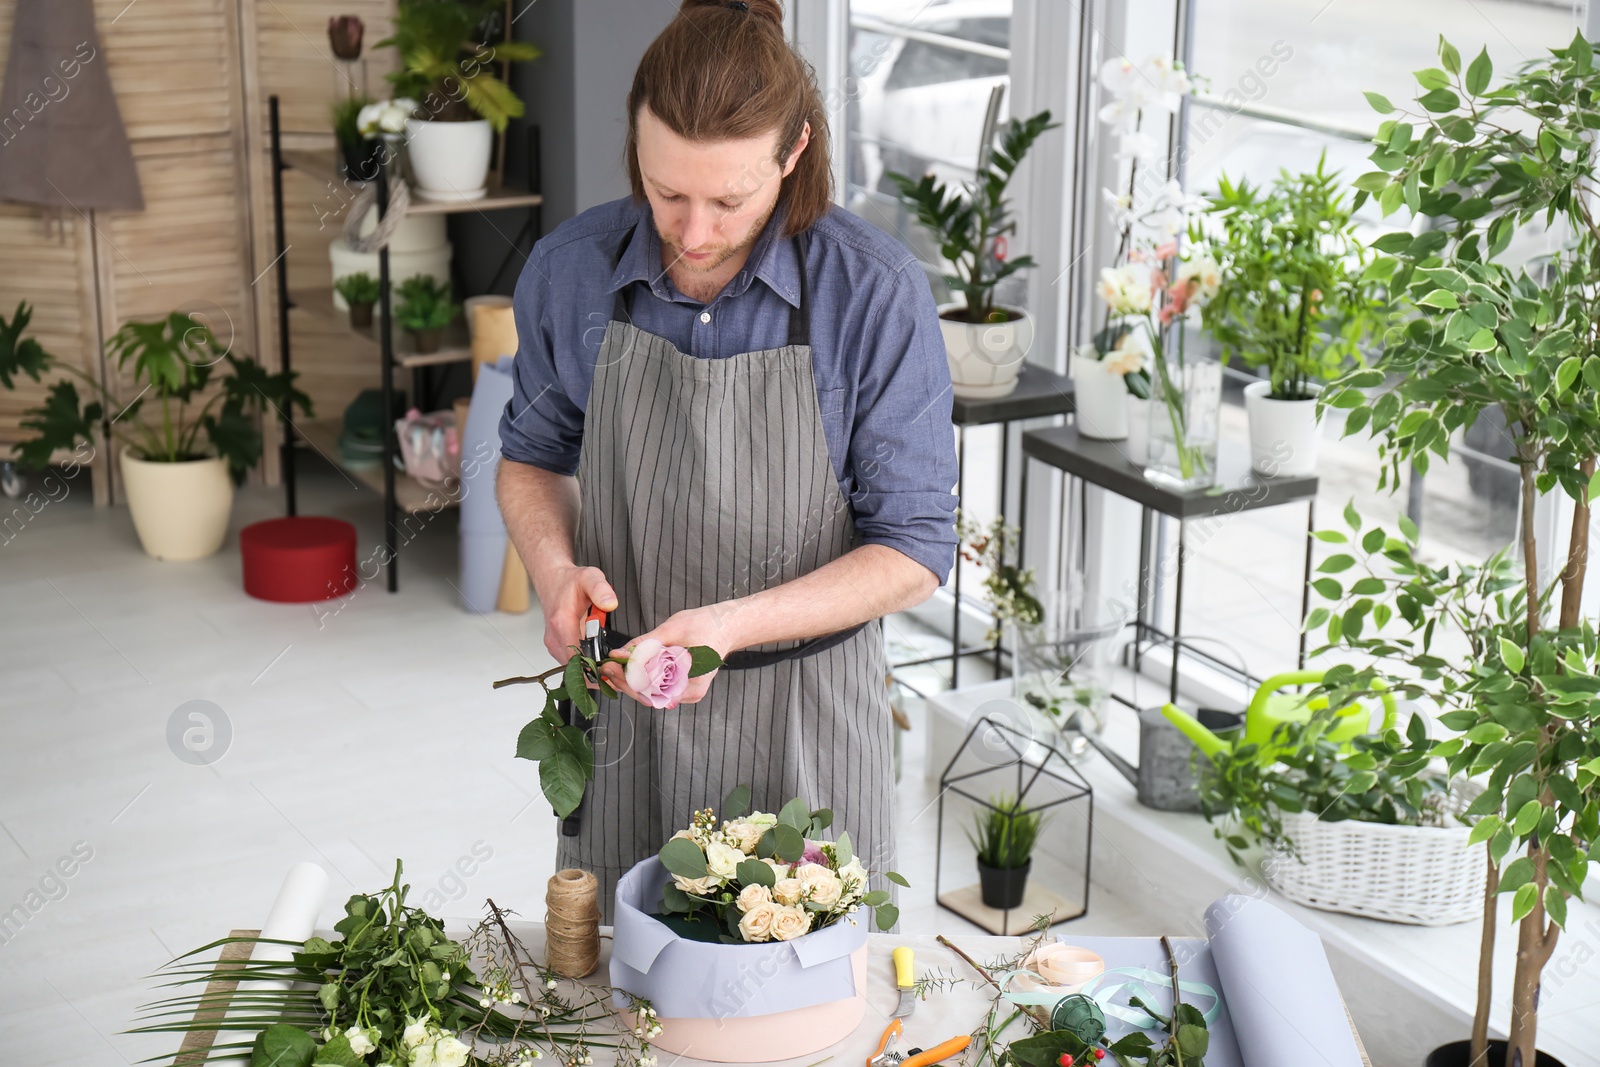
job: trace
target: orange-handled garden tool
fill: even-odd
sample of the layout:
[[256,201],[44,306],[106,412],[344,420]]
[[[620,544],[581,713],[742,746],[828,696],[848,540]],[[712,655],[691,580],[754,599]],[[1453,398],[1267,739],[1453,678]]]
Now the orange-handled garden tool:
[[930,1049],[912,1048],[903,1053],[891,1047],[892,1039],[897,1046],[903,1035],[903,1020],[895,1016],[883,1033],[877,1053],[866,1061],[866,1067],[925,1067],[938,1063],[965,1050],[970,1042],[970,1035],[962,1035],[948,1040]]

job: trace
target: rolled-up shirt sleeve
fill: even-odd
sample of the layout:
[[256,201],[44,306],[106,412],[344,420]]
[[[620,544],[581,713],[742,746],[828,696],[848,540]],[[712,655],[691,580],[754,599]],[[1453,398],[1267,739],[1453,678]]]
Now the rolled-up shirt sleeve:
[[502,457],[569,476],[576,473],[581,449],[584,413],[563,385],[557,366],[556,353],[547,313],[550,285],[542,255],[537,251],[521,274],[513,299],[518,346],[513,368],[514,390],[500,421]]
[[953,564],[957,542],[955,526],[957,466],[951,415],[951,381],[935,303],[925,276],[914,260],[898,270],[871,310],[860,362],[849,454],[853,486],[850,498],[862,543],[890,546],[927,567],[943,584]]

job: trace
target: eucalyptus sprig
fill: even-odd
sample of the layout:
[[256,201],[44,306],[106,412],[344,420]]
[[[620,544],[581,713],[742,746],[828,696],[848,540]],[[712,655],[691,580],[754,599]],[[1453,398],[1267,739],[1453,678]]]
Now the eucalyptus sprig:
[[[541,788],[558,817],[565,818],[580,806],[588,782],[594,778],[594,750],[586,727],[563,717],[560,704],[567,701],[587,720],[592,720],[600,708],[594,692],[613,700],[619,693],[599,673],[603,663],[627,663],[627,659],[614,656],[604,661],[588,657],[578,646],[570,646],[574,654],[565,663],[535,676],[505,678],[492,683],[495,689],[516,684],[538,683],[546,691],[542,714],[527,724],[518,735],[516,757],[538,762]],[[721,655],[708,645],[687,647],[691,660],[690,678],[712,673],[723,665]],[[552,686],[549,679],[559,676],[561,682]]]

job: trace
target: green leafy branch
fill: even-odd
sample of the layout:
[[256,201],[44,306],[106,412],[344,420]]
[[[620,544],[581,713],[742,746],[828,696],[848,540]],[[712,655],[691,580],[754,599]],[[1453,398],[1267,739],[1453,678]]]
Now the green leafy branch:
[[[594,751],[587,730],[581,725],[565,721],[559,705],[568,701],[585,720],[593,719],[599,708],[595,692],[607,699],[615,699],[619,693],[599,674],[603,662],[626,663],[625,659],[614,658],[602,661],[588,657],[576,646],[571,646],[574,654],[566,663],[535,676],[506,678],[492,683],[495,690],[513,684],[539,683],[545,690],[544,706],[540,716],[527,724],[519,733],[516,757],[538,762],[542,790],[558,816],[564,818],[580,806],[588,782],[594,778]],[[722,657],[710,646],[692,646],[687,649],[691,658],[690,678],[699,677],[721,668]],[[560,682],[552,687],[548,680],[559,676]]]

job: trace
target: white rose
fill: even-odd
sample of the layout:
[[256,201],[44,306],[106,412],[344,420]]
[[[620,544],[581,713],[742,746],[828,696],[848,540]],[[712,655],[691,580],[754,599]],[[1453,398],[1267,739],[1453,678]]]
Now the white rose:
[[425,1020],[414,1020],[407,1025],[402,1034],[402,1044],[410,1050],[418,1047],[429,1040],[429,1028]]
[[868,875],[864,867],[856,857],[852,857],[850,861],[839,868],[838,875],[845,887],[844,891],[845,899],[849,900],[858,898],[865,893]]
[[780,905],[791,905],[798,904],[802,897],[804,886],[800,879],[792,877],[780,878],[772,888],[773,899]]
[[436,1058],[434,1043],[427,1043],[418,1046],[412,1050],[410,1062],[411,1067],[440,1067]]
[[739,923],[740,934],[748,942],[761,942],[771,939],[774,924],[780,910],[775,904],[763,903],[745,912]]
[[443,1036],[433,1046],[436,1067],[465,1067],[471,1050],[470,1046],[451,1036]]
[[775,907],[777,914],[772,923],[771,935],[775,940],[786,941],[791,940],[808,932],[812,921],[811,913],[800,907]]
[[743,817],[743,821],[764,830],[769,829],[777,824],[777,814],[758,812],[753,812]]
[[804,881],[808,891],[808,899],[813,903],[823,908],[831,910],[839,904],[843,894],[843,884],[837,876],[824,870],[821,875],[808,878]]
[[789,877],[791,873],[790,865],[778,859],[769,857],[764,860],[773,871],[777,879]]
[[723,831],[726,837],[747,855],[754,854],[758,843],[766,830],[745,820],[734,820],[726,823]]
[[357,1025],[353,1025],[344,1032],[352,1050],[358,1057],[363,1057],[375,1050],[376,1046],[367,1032]]
[[771,889],[759,883],[753,883],[744,887],[737,899],[737,905],[742,912],[749,912],[759,905],[771,903],[773,899]]
[[698,896],[710,896],[720,884],[720,880],[711,875],[692,879],[677,875],[673,875],[674,883],[685,893]]
[[711,875],[720,880],[727,880],[735,877],[738,863],[746,858],[744,853],[737,847],[726,843],[713,841],[706,848],[707,867]]

